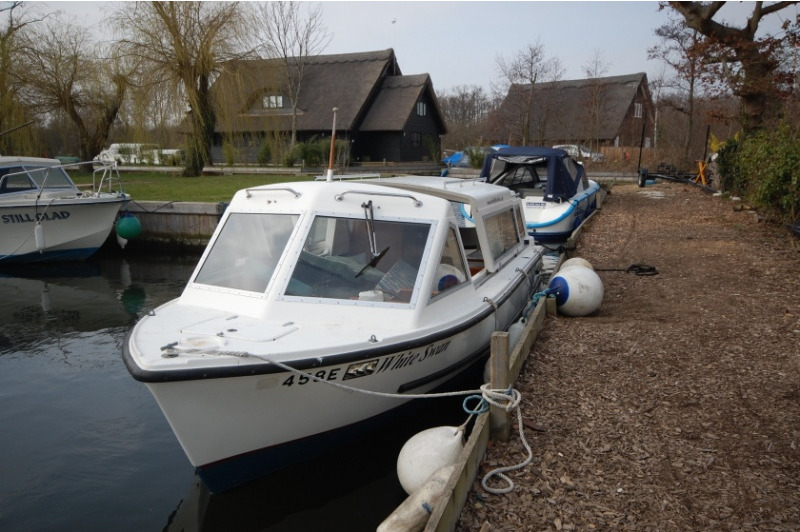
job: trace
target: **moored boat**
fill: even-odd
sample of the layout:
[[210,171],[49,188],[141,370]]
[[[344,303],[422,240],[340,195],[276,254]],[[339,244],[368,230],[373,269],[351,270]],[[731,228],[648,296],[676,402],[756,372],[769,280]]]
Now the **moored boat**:
[[[237,192],[181,296],[146,315],[134,327],[124,345],[124,361],[133,377],[147,384],[198,474],[212,491],[222,491],[325,450],[332,443],[345,440],[422,394],[438,389],[487,355],[492,332],[506,329],[520,315],[539,283],[543,254],[525,233],[519,200],[510,190],[489,184],[439,178],[410,176],[359,181],[334,180],[268,185]],[[459,214],[461,203],[469,204],[476,222],[467,228]]]
[[75,164],[63,165],[56,159],[29,157],[1,156],[0,161],[0,263],[83,260],[95,253],[105,241],[113,228],[119,210],[131,198],[121,190],[111,190],[112,167],[101,168],[102,175],[93,191],[81,191],[65,171],[66,166],[74,168]]
[[597,207],[600,188],[598,183],[588,179],[583,165],[572,158],[564,150],[540,147],[508,147],[487,155],[480,176],[491,183],[507,187],[520,195],[528,233],[538,242],[546,243],[566,241],[575,229],[580,226]]

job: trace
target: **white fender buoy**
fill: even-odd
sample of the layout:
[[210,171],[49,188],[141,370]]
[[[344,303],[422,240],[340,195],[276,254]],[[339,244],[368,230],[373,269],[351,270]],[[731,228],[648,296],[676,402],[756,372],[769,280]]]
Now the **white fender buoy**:
[[439,469],[432,474],[421,487],[410,495],[377,528],[377,532],[415,532],[423,530],[433,510],[443,497],[446,485],[455,468],[455,465],[449,465]]
[[51,295],[49,290],[49,286],[45,283],[41,291],[41,305],[44,312],[46,313],[50,312],[52,308],[51,299]]
[[574,257],[567,260],[561,265],[560,270],[563,270],[570,267],[575,266],[582,266],[593,270],[593,266],[589,261],[579,257]]
[[43,225],[37,221],[34,231],[35,242],[37,249],[40,253],[46,248]]
[[118,244],[121,248],[122,249],[124,249],[128,241],[128,240],[117,234],[116,237]]
[[587,316],[600,308],[604,295],[603,284],[598,274],[591,269],[580,266],[573,266],[564,270],[559,270],[549,283],[549,289],[556,297],[556,302],[559,313],[569,316]]
[[124,259],[120,266],[120,277],[123,288],[128,288],[132,283],[132,279],[131,275],[130,266]]
[[404,490],[409,494],[415,492],[434,472],[443,467],[455,463],[463,448],[463,429],[451,426],[441,426],[425,430],[411,437],[403,446],[398,456],[397,465],[398,478]]
[[522,318],[515,322],[510,326],[508,330],[509,336],[509,349],[513,352],[516,345],[520,339],[523,333],[526,326],[527,320],[526,318]]

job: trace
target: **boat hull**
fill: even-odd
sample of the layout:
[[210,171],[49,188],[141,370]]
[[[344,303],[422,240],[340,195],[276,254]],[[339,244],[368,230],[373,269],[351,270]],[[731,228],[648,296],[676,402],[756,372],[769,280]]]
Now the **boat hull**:
[[[306,369],[303,375],[265,364],[251,370],[252,375],[203,379],[165,380],[164,375],[148,375],[140,372],[126,349],[125,358],[128,368],[137,379],[143,380],[158,403],[195,470],[212,492],[223,491],[324,452],[335,445],[350,441],[387,417],[407,407],[415,399],[409,395],[427,393],[440,388],[488,355],[492,332],[505,329],[521,314],[538,284],[538,274],[530,262],[528,275],[523,275],[494,307],[487,303],[458,325],[439,331],[429,330],[426,334],[391,345],[379,346],[328,358],[339,362]],[[365,366],[364,376],[353,377],[352,368]],[[355,388],[362,391],[347,390],[339,386]],[[406,395],[387,397],[386,393]]]
[[564,242],[569,238],[574,230],[578,228],[594,211],[597,207],[597,195],[600,189],[597,183],[590,181],[590,187],[567,201],[561,202],[545,202],[542,197],[530,196],[521,199],[528,233],[537,242],[547,243]]
[[[24,263],[69,260],[83,260],[96,252],[105,241],[110,233],[117,215],[121,207],[129,198],[114,196],[110,197],[41,200],[38,206],[20,201],[8,202],[0,207],[0,263]],[[43,238],[43,246],[40,250],[35,233],[37,225],[41,225],[41,234]]]

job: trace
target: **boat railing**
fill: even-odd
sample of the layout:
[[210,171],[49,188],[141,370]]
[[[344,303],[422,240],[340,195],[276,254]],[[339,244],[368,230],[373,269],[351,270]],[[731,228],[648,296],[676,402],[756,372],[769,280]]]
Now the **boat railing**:
[[94,194],[102,192],[105,186],[107,192],[123,192],[123,187],[122,182],[116,162],[111,163],[100,161],[91,161],[95,165],[100,164],[101,168],[94,168],[93,173],[92,186]]
[[424,204],[414,196],[409,194],[386,192],[381,192],[357,190],[347,190],[334,196],[335,201],[342,201],[345,195],[350,194],[391,197],[407,198],[413,201],[415,207],[420,207]]
[[303,195],[290,187],[268,187],[270,188],[256,189],[247,189],[245,190],[247,198],[251,198],[254,192],[265,193],[276,191],[282,191],[292,193],[297,199]]
[[452,186],[458,188],[462,188],[468,185],[475,185],[482,184],[486,182],[485,178],[481,177],[475,178],[467,178],[469,179],[456,178],[445,181],[442,183],[442,187],[446,189]]

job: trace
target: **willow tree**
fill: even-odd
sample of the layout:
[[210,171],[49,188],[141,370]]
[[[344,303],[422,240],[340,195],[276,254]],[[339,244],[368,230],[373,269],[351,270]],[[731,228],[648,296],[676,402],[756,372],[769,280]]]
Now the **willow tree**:
[[0,154],[7,154],[21,150],[32,150],[32,136],[29,129],[24,129],[24,125],[28,124],[31,118],[26,107],[21,103],[21,96],[22,88],[19,73],[24,72],[23,63],[18,55],[21,39],[28,26],[40,20],[30,17],[25,11],[21,2],[14,1],[0,6],[0,16],[2,20],[0,27]]
[[688,27],[700,33],[705,39],[693,48],[692,53],[698,57],[702,57],[705,64],[718,66],[715,74],[725,81],[742,102],[743,119],[745,130],[757,130],[761,128],[765,118],[777,109],[783,87],[789,79],[783,79],[786,73],[781,71],[780,54],[783,38],[773,36],[757,37],[756,33],[765,18],[799,2],[785,1],[766,4],[760,1],[752,2],[752,10],[743,27],[738,27],[720,20],[719,12],[727,2],[672,2],[668,4],[684,18]]
[[263,28],[264,49],[268,56],[277,58],[282,64],[283,80],[291,108],[291,128],[290,149],[295,146],[297,138],[297,108],[306,66],[312,58],[322,52],[330,40],[324,22],[323,15],[320,5],[309,9],[306,17],[300,11],[300,5],[295,2],[271,1],[259,4],[260,22],[259,27]]
[[18,51],[18,59],[26,67],[18,73],[24,88],[24,98],[34,112],[45,120],[62,111],[77,129],[79,144],[79,153],[82,160],[90,160],[102,149],[108,138],[109,132],[123,101],[127,87],[127,74],[119,70],[120,63],[105,55],[106,49],[92,41],[88,30],[69,20],[51,18],[31,27],[20,44]]
[[122,37],[119,42],[127,54],[141,62],[143,66],[142,79],[150,83],[164,83],[173,88],[175,94],[184,99],[189,111],[186,124],[189,134],[183,176],[196,176],[201,174],[204,166],[212,164],[211,149],[216,122],[211,92],[211,86],[223,62],[240,57],[245,47],[242,40],[250,34],[246,28],[247,19],[243,5],[237,2],[127,2],[111,18]]

